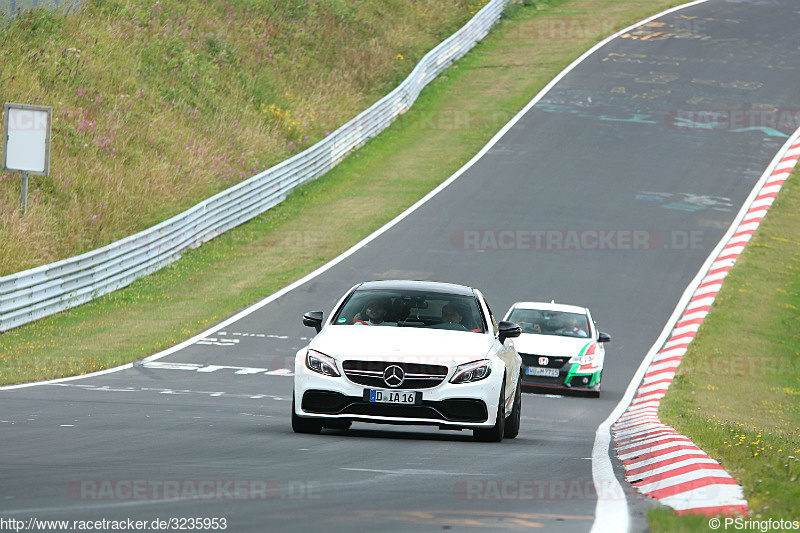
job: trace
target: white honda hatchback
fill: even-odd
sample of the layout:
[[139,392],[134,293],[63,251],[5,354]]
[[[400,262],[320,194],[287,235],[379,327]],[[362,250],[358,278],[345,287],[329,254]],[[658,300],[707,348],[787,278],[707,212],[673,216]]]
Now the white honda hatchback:
[[477,290],[466,286],[434,282],[408,281],[374,281],[357,285],[344,295],[326,320],[321,311],[307,312],[303,318],[304,325],[316,328],[317,336],[296,355],[291,427],[299,433],[319,433],[323,427],[348,429],[353,421],[396,424],[435,425],[442,429],[472,429],[476,440],[497,442],[518,436],[521,416],[520,357],[510,339],[520,335],[520,327],[510,322],[496,323],[482,294]]

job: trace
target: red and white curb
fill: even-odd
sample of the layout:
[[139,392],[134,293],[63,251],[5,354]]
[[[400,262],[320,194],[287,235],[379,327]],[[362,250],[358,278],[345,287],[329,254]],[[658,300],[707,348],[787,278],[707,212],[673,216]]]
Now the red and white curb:
[[734,230],[713,260],[701,272],[702,278],[665,342],[655,354],[626,410],[612,427],[618,457],[626,467],[626,479],[643,494],[656,499],[680,513],[708,514],[748,514],[748,506],[741,487],[720,465],[695,445],[692,441],[658,420],[657,411],[682,359],[722,286],[723,281],[760,224],[800,157],[800,143],[797,132],[772,163],[762,179],[761,188],[757,186],[733,226]]

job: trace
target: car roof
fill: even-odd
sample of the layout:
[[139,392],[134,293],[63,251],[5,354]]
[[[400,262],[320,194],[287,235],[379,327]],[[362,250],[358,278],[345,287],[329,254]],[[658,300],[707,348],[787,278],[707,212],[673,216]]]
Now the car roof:
[[474,296],[474,289],[470,287],[462,285],[449,283],[429,281],[395,280],[381,280],[365,282],[358,286],[356,290],[396,290],[400,291],[407,290],[413,290],[470,296]]
[[582,314],[586,314],[588,308],[572,305],[564,304],[560,304],[553,302],[517,302],[510,307],[513,309],[520,309],[543,310],[575,313]]

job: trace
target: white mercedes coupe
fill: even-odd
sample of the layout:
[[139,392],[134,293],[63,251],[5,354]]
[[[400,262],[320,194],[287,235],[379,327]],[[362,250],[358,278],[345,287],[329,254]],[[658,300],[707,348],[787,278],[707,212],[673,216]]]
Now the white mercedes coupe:
[[522,361],[511,339],[520,335],[520,326],[510,322],[496,322],[484,297],[478,290],[466,286],[426,281],[373,281],[357,285],[346,293],[326,320],[320,310],[304,314],[303,323],[316,329],[317,335],[296,355],[292,412],[292,430],[301,433],[318,433],[324,428],[348,429],[354,421],[362,422],[437,426],[441,429],[472,429],[476,441],[495,442],[518,436],[521,417],[521,397],[520,372]]

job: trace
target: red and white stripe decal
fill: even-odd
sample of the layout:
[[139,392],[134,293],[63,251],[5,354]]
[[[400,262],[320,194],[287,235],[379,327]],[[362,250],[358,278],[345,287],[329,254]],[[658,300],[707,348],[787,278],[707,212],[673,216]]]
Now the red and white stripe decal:
[[660,404],[688,347],[706,316],[722,285],[724,279],[760,224],[781,188],[800,158],[800,143],[795,134],[793,143],[786,149],[752,201],[737,227],[707,270],[666,341],[656,354],[644,375],[629,406],[613,426],[613,434],[618,456],[626,467],[626,479],[642,493],[654,498],[676,510],[679,514],[688,513],[713,515],[720,514],[748,514],[749,509],[741,487],[717,462],[709,457],[688,438],[660,422],[657,413]]

